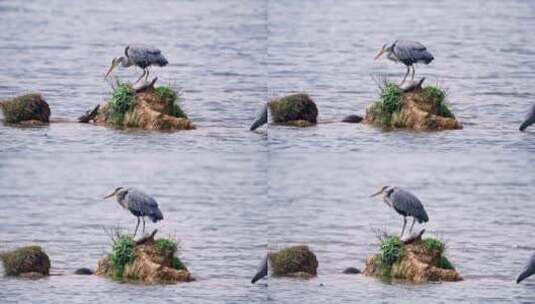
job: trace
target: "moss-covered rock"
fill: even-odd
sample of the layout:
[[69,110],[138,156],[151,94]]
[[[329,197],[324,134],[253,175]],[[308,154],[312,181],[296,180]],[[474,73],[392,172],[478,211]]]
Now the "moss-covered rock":
[[0,102],[0,107],[4,115],[5,122],[10,123],[49,123],[50,113],[50,107],[40,94],[34,93],[20,96]]
[[117,127],[138,128],[149,130],[188,130],[196,128],[181,108],[179,104],[180,99],[177,93],[167,86],[153,87],[149,87],[141,91],[136,92],[129,84],[119,84],[115,89],[109,102],[100,106],[97,113],[94,118],[95,123],[101,125]]
[[292,94],[273,101],[268,102],[268,106],[274,123],[285,124],[301,127],[306,127],[314,125],[317,123],[318,110],[314,101],[306,94]]
[[283,276],[305,278],[315,277],[317,274],[318,262],[316,256],[307,246],[301,245],[291,247],[269,254],[269,258],[272,271],[274,276]]
[[365,123],[371,124],[387,128],[405,128],[417,130],[432,130],[455,129],[461,129],[462,125],[457,120],[446,104],[446,92],[442,89],[436,86],[428,86],[426,87],[416,86],[409,91],[405,91],[396,85],[388,82],[381,90],[379,101],[371,104],[366,110]]
[[48,276],[51,264],[48,255],[38,246],[25,246],[12,251],[1,253],[0,255],[6,275],[11,276],[18,276],[34,278],[41,276]]
[[459,281],[463,279],[445,256],[445,247],[443,243],[436,239],[429,238],[423,240],[419,237],[406,244],[396,236],[390,236],[381,240],[378,254],[368,258],[365,269],[363,273],[369,276],[375,276],[384,279],[396,279],[414,282],[441,281]]
[[122,235],[113,244],[111,253],[105,256],[99,261],[95,274],[97,275],[111,278],[115,280],[136,281],[147,283],[165,283],[188,282],[194,280],[187,268],[176,254],[178,247],[176,241],[168,239],[155,239],[151,237],[142,241],[135,242],[130,236]]

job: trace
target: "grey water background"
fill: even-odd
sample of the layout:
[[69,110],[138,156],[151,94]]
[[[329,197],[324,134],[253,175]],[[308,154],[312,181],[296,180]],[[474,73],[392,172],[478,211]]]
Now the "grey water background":
[[[535,284],[532,280],[516,286],[513,279],[535,248],[532,193],[535,186],[533,170],[534,130],[522,134],[516,129],[535,98],[534,1],[179,1],[102,1],[80,2],[59,1],[0,1],[0,100],[30,91],[41,91],[51,106],[54,117],[73,119],[110,96],[110,86],[102,78],[113,56],[121,55],[127,42],[148,42],[161,48],[171,65],[151,71],[164,83],[183,88],[182,105],[199,129],[193,131],[169,133],[123,131],[72,123],[55,123],[43,128],[19,128],[0,124],[0,251],[30,243],[41,244],[51,256],[55,275],[37,282],[0,277],[0,302],[83,303],[92,302],[185,302],[366,303],[452,303],[530,303],[535,301]],[[155,227],[181,241],[181,255],[198,282],[165,286],[146,286],[114,283],[98,277],[80,277],[69,274],[79,267],[93,267],[111,244],[102,227],[133,229],[136,221],[113,201],[104,201],[100,198],[119,185],[136,186],[157,197],[166,219]],[[433,133],[397,131],[387,132],[366,126],[331,122],[353,113],[363,114],[366,105],[378,96],[374,75],[385,74],[395,80],[402,77],[403,67],[383,61],[372,62],[376,51],[383,44],[397,38],[416,39],[426,44],[437,59],[429,66],[417,66],[417,74],[448,88],[448,102],[465,129]],[[363,267],[366,257],[375,251],[375,230],[400,231],[401,219],[379,200],[366,197],[383,184],[399,185],[419,195],[431,217],[427,233],[446,239],[450,257],[466,280],[458,283],[412,285],[383,282],[365,277],[339,274],[347,266]],[[300,129],[272,125],[255,134],[246,130],[262,102],[291,92],[309,92],[319,106],[321,123],[316,127]],[[305,242],[318,254],[319,277],[308,281],[271,278],[255,286],[248,282],[265,251]],[[120,79],[135,79],[140,70],[117,70]]]

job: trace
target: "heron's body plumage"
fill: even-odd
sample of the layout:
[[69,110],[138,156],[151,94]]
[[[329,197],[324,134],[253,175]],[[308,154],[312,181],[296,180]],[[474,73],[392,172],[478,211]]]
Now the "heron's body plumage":
[[388,55],[387,57],[392,60],[391,56],[393,55],[397,60],[397,62],[400,62],[407,66],[412,66],[413,64],[420,63],[429,64],[434,58],[430,52],[426,48],[423,44],[414,41],[400,40],[396,40],[391,47],[392,51]]
[[168,63],[167,59],[162,54],[160,49],[148,45],[136,44],[129,44],[125,49],[125,56],[133,62],[137,66],[144,69],[152,65],[160,66],[161,67],[167,65]]
[[535,123],[535,105],[534,103],[528,112],[525,119],[518,130],[523,131],[528,127]]
[[269,257],[270,256],[266,255],[258,266],[257,271],[253,278],[252,277],[251,283],[253,284],[262,278],[268,275],[268,266],[269,268],[268,261]]
[[416,196],[409,192],[405,190],[398,188],[391,188],[386,190],[386,194],[384,198],[391,207],[399,214],[405,217],[408,216],[413,217],[420,223],[424,223],[430,221],[426,211],[421,202]]
[[517,285],[519,283],[528,277],[534,274],[535,272],[535,252],[531,257],[527,264],[525,266],[521,273],[518,276],[516,280]]

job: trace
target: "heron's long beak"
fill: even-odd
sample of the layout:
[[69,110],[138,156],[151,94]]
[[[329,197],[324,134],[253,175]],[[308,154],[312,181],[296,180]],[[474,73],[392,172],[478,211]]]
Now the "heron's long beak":
[[382,193],[383,193],[384,190],[382,189],[376,193],[373,194],[369,197],[374,197],[380,195]]
[[103,199],[107,199],[114,196],[115,194],[116,196],[117,191],[115,191],[111,193],[104,197]]
[[104,79],[105,78],[107,78],[110,74],[117,66],[118,65],[114,62],[113,62],[105,75]]
[[374,60],[378,60],[384,53],[385,52],[385,48],[383,47],[381,47],[381,48],[375,57]]

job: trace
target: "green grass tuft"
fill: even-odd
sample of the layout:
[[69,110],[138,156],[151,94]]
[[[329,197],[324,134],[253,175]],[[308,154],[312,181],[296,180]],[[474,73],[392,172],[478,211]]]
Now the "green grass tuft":
[[385,127],[392,127],[392,118],[393,114],[400,111],[403,104],[403,99],[402,92],[398,86],[394,84],[390,83],[385,86],[381,91],[379,101],[375,102],[370,109],[373,115],[380,124]]
[[158,254],[167,255],[172,255],[176,252],[178,247],[177,243],[173,240],[167,239],[157,239],[159,240],[155,240],[155,242],[154,246]]
[[172,260],[172,265],[171,265],[174,269],[179,270],[186,270],[186,268],[184,264],[182,262],[179,257],[174,256]]
[[187,115],[185,113],[178,104],[180,100],[179,96],[178,95],[171,87],[167,86],[160,86],[155,89],[156,95],[157,95],[159,99],[166,101],[171,109],[172,109],[170,114],[175,117],[180,118],[187,118]]
[[431,253],[435,251],[439,252],[440,254],[444,253],[445,247],[445,246],[440,240],[431,238],[428,238],[423,240],[423,245],[427,252]]
[[391,276],[392,266],[401,260],[404,254],[404,250],[403,245],[399,237],[395,236],[390,236],[390,237],[383,239],[380,244],[379,253],[377,256],[377,265],[383,277],[388,278]]
[[133,110],[135,106],[135,93],[131,86],[127,84],[119,84],[115,89],[112,95],[110,106],[111,111],[109,120],[111,124],[118,126],[122,126],[124,121],[124,117],[127,112]]
[[440,260],[439,261],[438,267],[444,269],[449,269],[453,270],[455,269],[453,265],[451,263],[445,256],[441,256]]
[[117,279],[122,279],[125,266],[135,260],[135,243],[132,237],[127,235],[123,235],[114,242],[110,256],[110,261],[112,268],[113,273],[113,277]]
[[443,117],[449,117],[454,118],[453,113],[449,109],[445,101],[447,94],[446,90],[444,90],[437,86],[428,86],[422,89],[423,96],[427,99],[430,99],[438,108],[439,115]]

